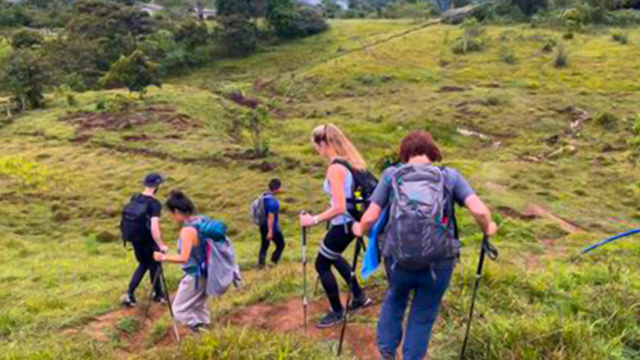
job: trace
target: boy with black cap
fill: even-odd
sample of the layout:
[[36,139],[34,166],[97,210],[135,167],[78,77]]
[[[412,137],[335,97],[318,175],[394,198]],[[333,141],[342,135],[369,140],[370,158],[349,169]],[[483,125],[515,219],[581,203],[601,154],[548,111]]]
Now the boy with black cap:
[[164,180],[159,173],[150,173],[145,178],[143,182],[144,189],[142,193],[134,195],[123,211],[121,228],[124,240],[131,242],[139,265],[132,276],[127,293],[120,299],[123,306],[134,306],[137,301],[134,293],[148,269],[154,290],[154,302],[165,302],[166,298],[162,291],[162,287],[159,281],[154,285],[153,282],[160,265],[153,257],[154,251],[166,252],[168,248],[162,241],[160,226],[160,219],[162,204],[154,197]]

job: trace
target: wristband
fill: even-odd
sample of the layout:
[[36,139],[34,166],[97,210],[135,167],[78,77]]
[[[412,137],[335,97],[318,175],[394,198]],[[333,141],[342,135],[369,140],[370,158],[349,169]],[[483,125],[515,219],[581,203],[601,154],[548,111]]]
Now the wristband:
[[312,217],[313,225],[318,225],[319,223],[318,217],[316,216],[314,216]]

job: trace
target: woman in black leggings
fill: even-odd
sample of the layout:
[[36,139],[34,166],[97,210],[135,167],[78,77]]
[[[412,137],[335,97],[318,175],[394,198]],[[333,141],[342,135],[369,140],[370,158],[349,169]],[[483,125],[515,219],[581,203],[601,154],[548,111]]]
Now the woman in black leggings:
[[[315,266],[330,303],[331,309],[316,325],[320,328],[326,328],[338,323],[343,319],[345,309],[341,302],[338,283],[331,270],[332,266],[336,268],[346,282],[350,284],[351,268],[348,262],[341,255],[353,241],[355,237],[351,229],[355,219],[349,214],[350,207],[355,205],[347,200],[353,198],[354,180],[350,171],[344,165],[334,162],[339,159],[347,161],[352,168],[358,170],[364,170],[366,166],[365,162],[352,144],[336,126],[330,124],[317,127],[312,133],[312,141],[319,154],[331,162],[327,172],[324,188],[325,192],[331,197],[331,207],[317,216],[302,214],[300,219],[302,227],[310,227],[327,221],[330,225],[329,230],[322,243]],[[357,280],[353,278],[353,300],[349,307],[349,311],[353,311],[371,304],[371,300],[364,294]]]

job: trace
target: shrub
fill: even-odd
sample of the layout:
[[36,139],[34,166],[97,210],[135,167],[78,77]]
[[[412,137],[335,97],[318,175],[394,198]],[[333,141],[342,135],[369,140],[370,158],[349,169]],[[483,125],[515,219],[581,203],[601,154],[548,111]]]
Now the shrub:
[[551,38],[552,39],[548,39],[544,46],[543,45],[542,51],[546,53],[550,53],[553,52],[554,47],[557,46],[557,42],[555,39]]
[[514,65],[517,64],[518,60],[515,54],[508,46],[505,46],[501,48],[500,53],[500,59],[504,62],[510,65]]
[[466,54],[470,52],[478,52],[483,50],[483,41],[481,37],[484,32],[484,30],[481,25],[476,19],[472,18],[473,19],[468,19],[460,26],[464,29],[463,34],[454,44],[453,49],[454,54]]
[[254,24],[250,19],[240,15],[232,15],[228,16],[220,17],[219,20],[221,27],[218,34],[227,50],[228,54],[232,56],[238,56],[247,55],[253,53],[257,46],[257,30]]
[[382,12],[383,18],[395,19],[408,18],[418,20],[424,20],[441,15],[436,3],[429,1],[420,1],[411,3],[404,0],[395,1],[386,6]]
[[621,44],[628,44],[628,34],[617,31],[612,34],[612,40],[617,42]]
[[177,30],[174,36],[174,40],[178,43],[186,45],[187,50],[192,51],[196,48],[201,46],[205,46],[209,43],[210,39],[210,35],[206,25],[200,22],[193,21],[189,21],[182,24]]
[[13,96],[14,100],[20,104],[22,110],[42,108],[45,104],[44,92],[44,88],[47,84],[49,79],[42,60],[40,56],[32,51],[28,50],[23,50],[15,53],[10,57],[0,77],[0,85]]
[[146,91],[147,87],[153,85],[160,87],[161,85],[158,74],[158,65],[148,60],[140,50],[137,50],[128,56],[122,56],[121,59],[114,63],[108,73],[100,80],[100,84],[105,87],[120,86],[125,86],[131,92],[138,92],[141,98]]
[[335,0],[321,0],[323,1],[319,4],[323,12],[325,17],[333,19],[339,17],[343,11],[343,10],[339,3]]
[[563,44],[560,44],[558,47],[555,58],[554,65],[557,68],[563,68],[567,66],[568,64],[568,56],[566,52]]
[[16,49],[30,48],[44,43],[44,38],[38,32],[30,30],[23,29],[14,33],[11,38],[11,46]]
[[603,112],[605,113],[598,114],[595,119],[595,124],[607,130],[611,130],[615,129],[619,121],[618,117],[613,114],[607,112]]
[[297,5],[291,0],[268,0],[267,4],[266,17],[269,24],[274,30],[277,36],[283,38],[290,38],[307,36],[317,34],[328,29],[328,25],[321,11],[319,11],[311,7],[301,5]]
[[298,13],[296,17],[296,21],[297,25],[300,29],[304,35],[309,36],[318,34],[327,30],[329,26],[326,20],[321,12],[311,7],[305,6],[299,7]]
[[24,7],[13,4],[8,4],[0,2],[0,27],[8,27],[29,26],[33,20],[25,10]]

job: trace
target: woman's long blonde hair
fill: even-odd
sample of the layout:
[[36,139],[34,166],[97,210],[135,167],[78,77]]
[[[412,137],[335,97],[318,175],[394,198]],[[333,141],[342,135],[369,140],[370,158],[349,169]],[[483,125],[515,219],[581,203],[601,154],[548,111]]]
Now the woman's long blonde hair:
[[332,124],[317,126],[313,131],[312,136],[312,141],[317,145],[324,143],[331,147],[334,150],[338,157],[345,159],[354,169],[361,170],[366,170],[366,163],[360,154],[352,143],[338,127]]

